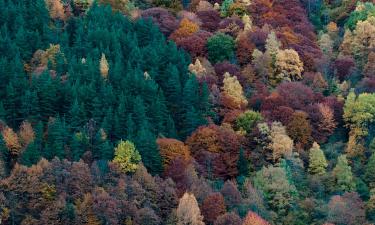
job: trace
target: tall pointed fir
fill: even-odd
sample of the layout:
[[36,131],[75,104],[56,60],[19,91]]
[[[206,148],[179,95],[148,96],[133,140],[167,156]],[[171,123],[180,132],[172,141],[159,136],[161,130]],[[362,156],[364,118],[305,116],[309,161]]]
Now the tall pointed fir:
[[136,141],[135,141],[137,149],[138,149],[141,155],[142,160],[145,166],[151,174],[158,174],[162,172],[162,165],[161,156],[158,147],[156,143],[156,137],[152,133],[149,126],[147,122],[145,121],[139,128],[137,135]]
[[47,145],[43,152],[42,156],[50,160],[54,158],[55,157],[57,157],[61,159],[65,158],[66,154],[65,150],[66,132],[66,127],[65,120],[63,117],[61,120],[60,116],[58,116],[48,123],[48,134]]

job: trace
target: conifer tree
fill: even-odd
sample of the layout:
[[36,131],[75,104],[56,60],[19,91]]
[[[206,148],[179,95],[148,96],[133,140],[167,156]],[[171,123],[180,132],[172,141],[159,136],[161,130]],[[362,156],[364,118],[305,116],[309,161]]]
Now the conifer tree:
[[148,170],[149,170],[151,174],[157,174],[161,172],[162,172],[162,165],[161,156],[158,148],[156,142],[156,138],[150,131],[149,126],[147,122],[144,122],[139,128],[135,142],[136,146],[139,151],[140,152],[143,163]]
[[237,164],[238,172],[239,176],[248,176],[250,171],[249,170],[250,167],[249,162],[246,158],[243,148],[240,149],[239,158]]

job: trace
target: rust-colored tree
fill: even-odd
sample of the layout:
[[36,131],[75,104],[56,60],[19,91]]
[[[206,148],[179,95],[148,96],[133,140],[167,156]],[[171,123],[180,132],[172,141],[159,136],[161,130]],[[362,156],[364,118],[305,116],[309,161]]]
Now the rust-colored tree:
[[183,159],[185,160],[189,160],[190,158],[190,154],[189,147],[187,146],[182,142],[178,140],[169,138],[160,138],[156,140],[159,147],[160,153],[162,157],[164,166],[168,166],[172,160],[178,157]]
[[212,224],[217,218],[219,216],[225,213],[226,211],[225,205],[224,203],[224,199],[221,193],[213,193],[208,196],[203,202],[201,207],[205,222],[208,224]]

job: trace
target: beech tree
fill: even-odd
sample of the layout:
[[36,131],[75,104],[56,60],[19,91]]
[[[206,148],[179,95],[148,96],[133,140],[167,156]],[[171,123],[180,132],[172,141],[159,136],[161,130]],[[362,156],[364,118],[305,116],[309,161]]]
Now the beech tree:
[[285,127],[280,123],[278,122],[273,122],[271,126],[270,132],[270,136],[271,142],[268,147],[272,149],[272,150],[273,161],[276,161],[285,155],[291,154],[293,149],[293,141],[286,133]]
[[298,54],[295,50],[291,49],[287,49],[285,50],[281,50],[277,52],[275,65],[276,69],[275,73],[275,78],[278,82],[285,81],[297,81],[302,79],[302,73],[304,69],[303,67],[303,63],[300,59]]
[[187,161],[190,159],[190,152],[189,147],[182,142],[175,139],[165,138],[160,138],[156,140],[159,147],[160,153],[160,154],[163,160],[164,167],[168,166],[172,160],[178,157]]
[[232,59],[234,57],[234,53],[235,45],[233,38],[230,36],[222,33],[218,33],[208,39],[207,43],[208,55],[211,62],[215,63],[223,61]]
[[201,207],[205,222],[208,224],[213,224],[216,220],[218,216],[223,215],[226,211],[223,195],[220,193],[213,193],[206,197],[203,202]]

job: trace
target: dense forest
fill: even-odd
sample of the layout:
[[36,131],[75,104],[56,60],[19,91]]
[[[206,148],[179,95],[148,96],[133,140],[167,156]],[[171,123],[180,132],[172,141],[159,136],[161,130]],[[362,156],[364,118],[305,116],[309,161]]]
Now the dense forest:
[[0,0],[0,224],[11,225],[118,225],[375,225],[375,1],[351,0],[85,0]]

